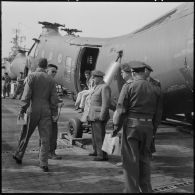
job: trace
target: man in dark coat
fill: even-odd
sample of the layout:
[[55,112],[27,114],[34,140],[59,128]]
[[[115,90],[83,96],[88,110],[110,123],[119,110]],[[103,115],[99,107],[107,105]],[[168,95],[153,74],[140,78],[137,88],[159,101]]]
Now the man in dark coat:
[[[123,192],[130,193],[151,193],[152,191],[151,181],[150,162],[150,148],[152,140],[153,134],[153,125],[152,121],[153,117],[157,111],[158,105],[158,100],[160,96],[160,90],[156,90],[146,79],[145,74],[145,63],[138,61],[132,61],[128,63],[130,64],[133,80],[134,81],[125,88],[126,90],[121,91],[125,97],[124,99],[126,110],[124,117],[125,117],[123,124],[122,146],[121,151],[123,167],[125,179],[125,191]],[[119,126],[120,120],[115,119],[114,130],[112,136],[116,136],[119,130]],[[119,114],[118,119],[122,113],[121,109],[118,110]]]

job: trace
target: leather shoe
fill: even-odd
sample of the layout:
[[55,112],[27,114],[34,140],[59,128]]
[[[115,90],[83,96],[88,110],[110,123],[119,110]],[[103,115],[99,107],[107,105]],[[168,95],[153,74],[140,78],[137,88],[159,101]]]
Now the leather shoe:
[[82,107],[79,112],[78,110],[78,113],[83,113],[84,111],[84,109]]
[[97,156],[97,153],[93,152],[95,153],[89,153],[89,156]]
[[78,106],[74,109],[76,110],[79,110],[80,108]]
[[107,161],[108,159],[109,158],[96,157],[92,160],[95,161]]
[[40,167],[43,171],[44,172],[48,172],[49,171],[48,166],[40,166]]
[[15,160],[17,164],[22,164],[22,160],[17,158],[14,154],[13,156],[14,161]]

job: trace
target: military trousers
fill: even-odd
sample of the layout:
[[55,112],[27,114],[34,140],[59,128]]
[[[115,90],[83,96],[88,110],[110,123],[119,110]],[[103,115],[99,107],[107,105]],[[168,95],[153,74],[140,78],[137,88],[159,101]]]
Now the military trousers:
[[57,147],[57,142],[58,130],[58,126],[57,122],[52,122],[52,129],[50,137],[50,147],[49,151],[50,153],[54,153]]
[[20,95],[19,98],[20,100],[21,98],[23,93],[24,87],[23,85],[19,84],[18,84],[15,92],[13,97],[17,97],[15,96]]
[[38,126],[38,129],[41,142],[40,152],[39,156],[40,166],[47,166],[48,164],[48,157],[50,140],[50,136],[52,128],[52,125],[51,116],[45,116],[39,117],[39,115],[31,114],[33,115],[28,115],[27,124],[22,126],[22,129],[20,137],[18,144],[17,151],[16,149],[15,155],[17,158],[22,160],[23,157],[30,138],[32,135],[36,127]]
[[[51,154],[56,152],[55,151],[57,147],[57,140],[58,130],[58,126],[57,122],[52,122],[52,130],[50,134],[50,144],[49,151]],[[41,139],[39,139],[39,148],[41,145]]]
[[104,122],[97,120],[98,121],[93,121],[91,122],[92,132],[92,143],[94,152],[97,153],[97,156],[102,158],[106,158],[107,157],[107,153],[103,151],[102,151],[101,147],[102,149],[103,142],[105,135],[105,130],[106,122]]
[[122,157],[123,168],[125,180],[125,191],[123,192],[130,193],[141,193],[139,192],[147,193],[151,193],[152,191],[151,181],[150,158],[151,158],[150,153],[150,148],[152,140],[153,130],[152,132],[153,127],[152,122],[138,121],[140,120],[125,119],[123,128],[122,143],[121,153]]
[[6,92],[8,96],[10,95],[11,87],[11,85],[6,83],[6,84],[3,85],[3,96],[6,97]]

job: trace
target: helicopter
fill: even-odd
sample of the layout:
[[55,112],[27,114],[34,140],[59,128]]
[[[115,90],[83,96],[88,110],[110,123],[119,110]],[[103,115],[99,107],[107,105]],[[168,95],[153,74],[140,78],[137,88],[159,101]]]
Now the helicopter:
[[[40,36],[34,39],[35,42],[29,50],[26,59],[26,64],[22,66],[26,75],[37,67],[37,63],[40,58],[46,58],[48,62],[58,66],[58,72],[55,78],[58,84],[62,86],[75,98],[78,93],[83,89],[83,83],[85,83],[85,78],[84,74],[85,70],[93,70],[97,69],[105,72],[105,76],[109,82],[112,92],[111,109],[115,109],[118,97],[124,81],[121,76],[119,64],[135,60],[143,61],[151,66],[153,71],[151,76],[159,80],[161,84],[162,91],[164,96],[163,107],[163,114],[164,118],[179,114],[183,114],[191,120],[193,109],[193,32],[194,10],[194,4],[188,2],[177,7],[146,25],[139,29],[126,35],[108,38],[100,38],[82,37],[75,35],[82,30],[65,28],[64,24],[45,22],[39,22],[42,26],[42,32]],[[67,35],[60,35],[60,30],[67,32]],[[15,68],[15,73],[19,68],[17,62]]]

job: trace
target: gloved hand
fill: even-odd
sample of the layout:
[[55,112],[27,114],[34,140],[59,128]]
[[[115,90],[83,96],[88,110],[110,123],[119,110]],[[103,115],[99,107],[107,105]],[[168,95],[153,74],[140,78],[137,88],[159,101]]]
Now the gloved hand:
[[113,129],[114,127],[114,129],[112,133],[111,132],[111,137],[113,137],[117,136],[117,135],[119,131],[118,126],[114,125]]

